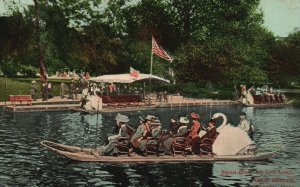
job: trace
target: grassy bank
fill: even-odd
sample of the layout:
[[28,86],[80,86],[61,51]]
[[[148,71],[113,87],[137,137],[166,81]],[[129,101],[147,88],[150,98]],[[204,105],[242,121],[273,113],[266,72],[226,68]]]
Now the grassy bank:
[[[39,79],[40,78],[8,78],[0,77],[0,88],[1,86],[0,93],[0,101],[3,101],[8,100],[8,95],[30,95],[31,81],[35,80],[37,83],[37,97],[40,98],[41,98],[41,85]],[[57,80],[52,80],[48,82],[51,82],[53,86],[53,95],[59,95],[60,91],[60,85],[61,81]]]

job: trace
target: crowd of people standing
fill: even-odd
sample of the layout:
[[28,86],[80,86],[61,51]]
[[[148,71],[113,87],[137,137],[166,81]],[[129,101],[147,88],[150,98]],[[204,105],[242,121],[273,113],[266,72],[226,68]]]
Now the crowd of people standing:
[[[40,89],[38,89],[39,86],[37,85],[36,81],[33,80],[31,83],[30,91],[30,95],[31,95],[33,100],[37,100],[39,94],[41,97],[42,101],[46,101],[54,97],[54,92],[53,94],[54,87],[56,84],[50,82],[46,82],[41,84]],[[83,85],[80,81],[77,81],[73,80],[69,83],[61,82],[59,87],[60,91],[59,90],[61,99],[66,98],[74,100],[78,99],[78,95],[82,89]]]

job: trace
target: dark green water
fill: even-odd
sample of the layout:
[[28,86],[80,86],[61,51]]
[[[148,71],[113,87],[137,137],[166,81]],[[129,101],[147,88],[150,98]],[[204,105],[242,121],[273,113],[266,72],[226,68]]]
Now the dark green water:
[[210,116],[215,112],[222,112],[226,114],[230,123],[237,124],[239,119],[239,113],[244,110],[252,120],[257,130],[253,140],[258,144],[275,143],[281,143],[285,146],[283,152],[265,161],[253,162],[231,162],[197,163],[133,164],[116,164],[82,163],[69,160],[47,150],[38,143],[43,140],[49,140],[65,144],[86,147],[93,147],[103,143],[106,135],[113,132],[115,113],[99,115],[98,125],[96,115],[90,115],[82,116],[78,113],[62,112],[21,113],[17,114],[7,113],[0,113],[0,186],[295,186],[299,186],[300,168],[299,158],[300,154],[300,107],[292,106],[280,108],[266,109],[243,108],[235,106],[226,106],[222,107],[207,107],[162,109],[145,112],[124,112],[132,120],[128,123],[135,128],[138,123],[138,117],[147,114],[158,115],[166,129],[169,124],[169,118],[174,115],[186,115],[193,111],[200,113],[203,117],[200,121],[206,124]]

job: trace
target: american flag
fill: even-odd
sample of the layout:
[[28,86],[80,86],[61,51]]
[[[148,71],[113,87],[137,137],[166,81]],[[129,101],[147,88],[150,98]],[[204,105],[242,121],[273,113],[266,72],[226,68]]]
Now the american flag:
[[164,51],[162,47],[158,45],[154,37],[152,35],[152,53],[153,53],[164,59],[169,61],[173,61],[173,58],[169,56],[166,52],[167,51]]

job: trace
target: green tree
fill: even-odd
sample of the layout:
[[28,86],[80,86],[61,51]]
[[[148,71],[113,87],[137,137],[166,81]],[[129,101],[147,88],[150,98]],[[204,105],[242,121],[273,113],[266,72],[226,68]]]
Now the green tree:
[[272,49],[266,70],[268,71],[268,74],[271,80],[283,84],[290,82],[300,82],[300,31],[296,32],[292,32],[288,37],[284,38],[279,38],[277,39],[275,44]]
[[197,25],[197,27],[191,27],[190,32],[189,39],[178,51],[179,56],[175,59],[176,69],[182,70],[176,73],[180,80],[197,82],[197,80],[207,80],[215,82],[250,82],[265,81],[267,78],[266,72],[261,68],[265,67],[265,60],[267,59],[269,50],[268,44],[274,40],[271,34],[266,31],[262,26],[262,14],[258,9],[259,1],[247,1],[243,0],[227,1],[215,0],[217,1],[202,1],[201,9],[197,9],[197,19],[194,20],[193,25]]
[[[169,52],[175,51],[179,44],[179,40],[176,39],[178,30],[171,19],[172,15],[168,10],[168,5],[165,1],[159,0],[147,0],[143,1],[140,1],[134,4],[122,4],[121,9],[122,11],[115,14],[116,18],[115,20],[122,24],[122,35],[120,35],[124,49],[120,59],[128,71],[130,65],[142,72],[149,73],[151,53],[151,36],[154,35],[157,41]],[[169,68],[164,66],[169,63],[164,60],[162,60],[158,57],[154,56],[153,71],[154,74],[160,75],[165,77]]]
[[27,19],[19,12],[13,12],[13,14],[9,16],[4,16],[0,17],[0,65],[3,73],[9,76],[16,76],[17,72],[21,70],[20,64],[23,64],[25,68],[25,66],[29,66],[30,64],[28,60],[34,48],[33,37],[34,39],[33,30],[33,25],[31,21]]
[[[248,82],[267,81],[267,75],[263,68],[266,66],[265,61],[270,50],[270,44],[274,41],[274,37],[267,30],[262,27],[262,13],[258,10],[259,0],[251,1],[244,0],[226,1],[218,0],[190,1],[176,0],[172,1],[164,0],[158,0],[152,1],[144,0],[130,6],[124,6],[124,1],[120,1],[119,7],[123,7],[115,16],[119,23],[123,23],[122,28],[125,37],[122,36],[123,44],[135,44],[145,46],[150,46],[151,33],[155,35],[159,43],[168,51],[175,55],[173,65],[175,70],[175,74],[179,80],[196,82],[199,80],[207,80],[215,82],[223,81],[234,82],[244,81]],[[139,67],[139,61],[144,61],[147,55],[140,55],[139,58],[128,58],[131,63]],[[131,53],[139,54],[141,49],[147,54],[151,49],[146,47],[145,48],[133,48],[129,49]],[[160,63],[154,63],[154,68],[161,69]],[[148,71],[148,67],[144,66],[142,70]],[[117,15],[122,15],[124,21]],[[155,60],[160,62],[160,58]]]
[[[298,74],[292,67],[299,67],[298,54],[299,34],[295,33],[284,39],[275,41],[273,34],[269,32],[262,26],[263,20],[262,13],[259,9],[259,0],[203,0],[199,1],[185,0],[145,0],[141,1],[119,0],[109,1],[104,3],[100,0],[79,1],[75,0],[33,0],[33,4],[23,11],[16,9],[15,14],[0,18],[0,42],[0,59],[3,69],[9,70],[11,66],[22,68],[24,73],[28,74],[37,67],[47,66],[47,70],[52,73],[65,67],[87,71],[93,74],[116,73],[128,72],[130,66],[143,72],[149,72],[151,52],[151,35],[155,36],[158,42],[174,59],[172,64],[154,55],[154,62],[153,73],[166,77],[170,65],[174,69],[177,81],[188,82],[201,82],[205,81],[218,82],[265,82],[270,76],[272,80],[282,79],[288,75],[296,79]],[[10,45],[17,42],[17,45]],[[34,31],[34,22],[36,26]]]
[[83,67],[90,72],[92,72],[97,74],[101,74],[111,72],[108,70],[112,70],[111,66],[117,65],[117,58],[116,54],[117,54],[120,47],[120,41],[116,38],[112,38],[108,37],[106,33],[110,30],[100,23],[96,22],[92,22],[90,25],[85,28],[83,32],[79,37],[78,44],[78,48],[74,50],[72,54],[72,58],[75,61],[79,61]]

